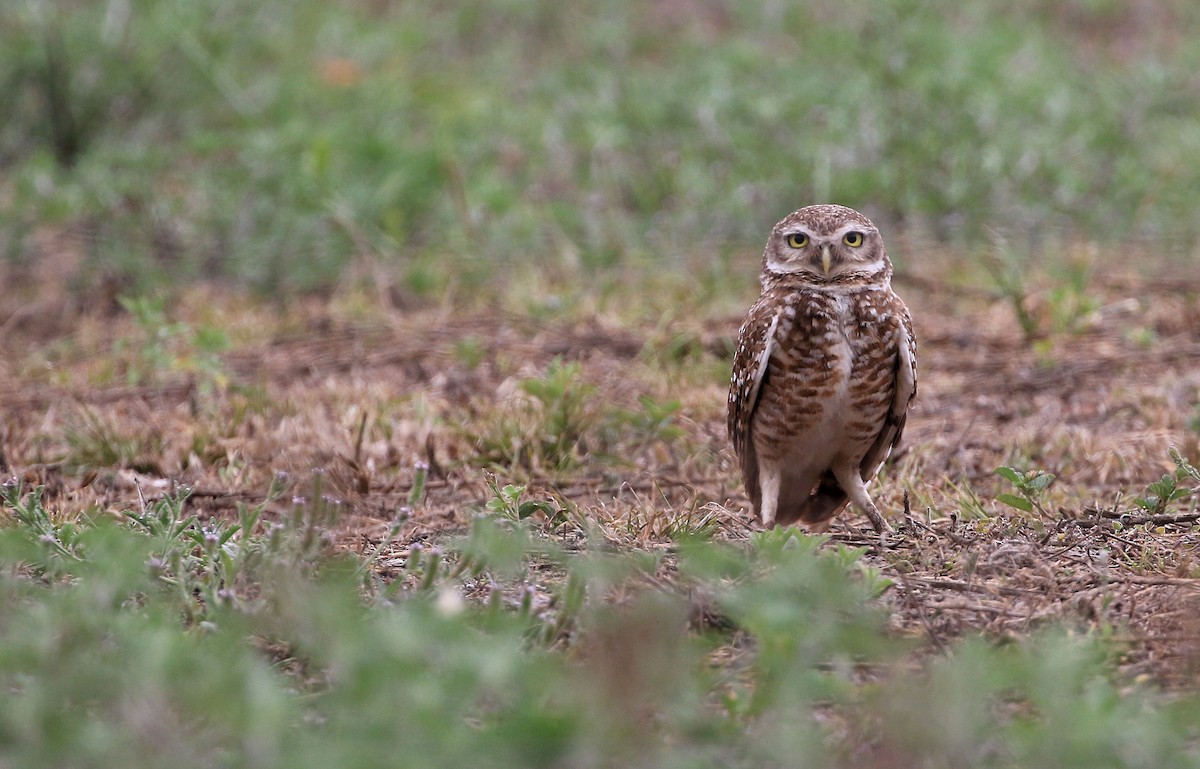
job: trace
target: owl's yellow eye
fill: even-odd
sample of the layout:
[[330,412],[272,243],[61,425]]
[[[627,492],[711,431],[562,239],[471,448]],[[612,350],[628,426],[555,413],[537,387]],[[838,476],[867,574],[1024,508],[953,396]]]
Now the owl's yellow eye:
[[787,244],[789,247],[797,249],[805,247],[809,243],[809,238],[805,233],[790,233],[786,239]]
[[861,246],[864,240],[863,232],[852,231],[845,234],[843,241],[847,246],[853,247],[857,247]]

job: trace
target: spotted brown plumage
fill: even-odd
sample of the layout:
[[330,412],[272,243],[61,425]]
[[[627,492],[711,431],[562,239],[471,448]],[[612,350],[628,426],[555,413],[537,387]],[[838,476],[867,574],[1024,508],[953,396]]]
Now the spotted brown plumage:
[[742,326],[735,356],[728,403],[728,429],[754,511],[766,526],[801,522],[821,529],[850,502],[863,512],[881,534],[889,528],[865,489],[901,438],[909,404],[916,392],[916,351],[908,309],[890,287],[892,267],[876,227],[863,215],[845,207],[824,205],[799,209],[774,227],[765,249],[761,276],[762,292]]

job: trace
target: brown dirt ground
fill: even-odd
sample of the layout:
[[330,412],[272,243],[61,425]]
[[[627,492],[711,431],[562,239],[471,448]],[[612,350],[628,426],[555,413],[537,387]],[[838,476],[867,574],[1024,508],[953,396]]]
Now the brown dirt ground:
[[[101,288],[89,294],[58,287],[51,276],[9,274],[0,304],[0,472],[46,487],[49,507],[59,516],[129,509],[178,485],[189,486],[193,511],[214,517],[263,500],[274,477],[286,473],[294,496],[321,492],[341,508],[338,546],[370,555],[398,519],[402,533],[378,561],[384,571],[413,544],[461,531],[492,494],[488,483],[519,482],[622,547],[669,548],[672,529],[708,525],[722,538],[744,540],[753,530],[724,434],[725,377],[740,314],[723,310],[680,313],[668,321],[630,320],[611,310],[563,312],[548,320],[494,309],[383,307],[355,292],[270,306],[206,285],[187,292],[169,312],[174,320],[223,327],[232,343],[213,379],[173,339],[163,343],[168,363],[146,369],[150,340]],[[1200,462],[1196,405],[1200,400],[1200,280],[1176,274],[1149,278],[1094,276],[1087,291],[1095,306],[1054,330],[1051,290],[1030,292],[1026,305],[1047,329],[1036,339],[1024,338],[1008,303],[983,290],[908,273],[896,285],[913,309],[920,346],[920,388],[901,452],[874,487],[877,500],[901,531],[885,552],[864,556],[895,581],[885,595],[896,632],[921,638],[933,649],[962,634],[1022,635],[1052,621],[1103,631],[1119,639],[1126,671],[1174,686],[1194,685],[1200,676],[1200,533],[1195,494],[1152,518],[1131,501],[1172,466],[1169,445]],[[637,396],[680,401],[675,438],[656,440],[625,433],[595,440],[573,470],[481,468],[471,462],[479,436],[528,414],[516,382],[543,373],[554,358],[579,362],[596,420],[620,408],[637,410]],[[994,501],[1007,486],[993,472],[1001,464],[1042,468],[1058,476],[1042,500],[1046,514],[1021,512]],[[832,527],[833,540],[873,547],[866,521],[847,513]],[[404,509],[418,464],[431,466],[427,492],[410,513]],[[267,512],[283,515],[293,500],[272,501]]]

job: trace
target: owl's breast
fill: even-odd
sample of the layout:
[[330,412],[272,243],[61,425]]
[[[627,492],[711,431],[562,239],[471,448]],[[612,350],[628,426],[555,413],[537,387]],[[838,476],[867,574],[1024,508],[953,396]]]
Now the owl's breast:
[[755,420],[756,442],[788,452],[801,445],[805,450],[850,455],[865,453],[875,438],[890,401],[894,363],[889,364],[886,347],[895,348],[880,337],[878,325],[865,320],[850,297],[811,292],[791,296],[781,306],[774,347]]

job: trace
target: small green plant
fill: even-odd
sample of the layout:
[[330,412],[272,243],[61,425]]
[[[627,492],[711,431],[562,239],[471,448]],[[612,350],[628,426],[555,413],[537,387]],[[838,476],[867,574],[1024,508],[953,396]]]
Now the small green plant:
[[1011,305],[1026,342],[1030,342],[1042,335],[1041,325],[1030,307],[1029,286],[1029,268],[1027,264],[1018,259],[1005,242],[1001,241],[993,254],[984,259],[983,263],[1001,296]]
[[1023,471],[1007,466],[1002,466],[995,469],[996,474],[1011,482],[1016,493],[1003,492],[996,495],[997,501],[1027,513],[1035,510],[1044,517],[1050,517],[1040,500],[1044,492],[1055,480],[1055,475],[1036,469]]
[[612,432],[620,434],[626,432],[626,436],[612,438],[612,442],[623,441],[636,448],[658,442],[669,445],[682,436],[683,431],[677,422],[682,403],[677,399],[660,402],[648,395],[637,396],[640,409],[617,409],[610,418]]
[[152,426],[118,425],[116,421],[88,407],[81,407],[68,421],[64,434],[68,449],[63,458],[64,466],[73,473],[130,467],[143,472],[161,472],[160,466],[164,436]]
[[[131,522],[151,537],[156,544],[147,564],[153,575],[173,592],[184,617],[190,623],[202,622],[211,608],[236,600],[236,584],[254,550],[247,545],[259,512],[257,508],[243,508],[240,522],[234,523],[215,521],[208,525],[201,525],[195,516],[184,513],[187,496],[185,492],[165,497],[152,503],[141,513],[131,511],[127,513]],[[239,541],[233,539],[239,532],[243,533]]]
[[[119,297],[120,304],[132,317],[140,333],[140,340],[134,340],[137,365],[127,368],[126,377],[129,384],[160,383],[164,375],[173,373],[194,374],[203,395],[225,389],[229,380],[220,355],[228,347],[228,337],[222,329],[207,325],[193,326],[187,323],[168,320],[163,297]],[[128,342],[121,339],[116,345],[118,353]]]
[[1193,433],[1200,434],[1200,405],[1197,405],[1193,410],[1191,415],[1187,423],[1188,427]]
[[694,539],[706,540],[712,538],[720,529],[720,507],[715,505],[701,505],[699,499],[693,499],[684,509],[676,509],[665,496],[661,499],[649,499],[623,517],[623,530],[629,536],[639,541],[650,539],[665,539],[678,542]]
[[36,536],[38,542],[57,560],[80,561],[79,542],[80,527],[72,521],[58,522],[53,521],[43,502],[44,487],[38,486],[26,493],[21,479],[13,478],[0,485],[0,500],[18,523]]
[[297,573],[311,573],[315,553],[298,551],[305,540],[303,524],[286,529],[278,524],[260,525],[263,512],[280,498],[286,489],[286,477],[275,478],[263,501],[254,505],[238,504],[236,519],[217,518],[202,522],[197,515],[187,512],[189,490],[183,489],[146,503],[140,511],[127,511],[128,528],[149,538],[151,545],[147,564],[151,574],[172,595],[185,619],[190,623],[202,623],[215,608],[236,606],[245,609],[264,599],[255,584],[263,578],[262,570],[276,562],[287,561]]
[[495,480],[491,479],[488,484],[493,493],[493,497],[485,505],[486,509],[495,514],[503,516],[512,520],[524,520],[539,512],[545,515],[552,520],[561,515],[560,511],[548,502],[541,500],[523,499],[526,487],[521,485],[507,485],[499,487]]
[[[1031,257],[1018,258],[1002,240],[993,255],[984,259],[983,263],[1000,295],[1011,305],[1026,342],[1030,343],[1053,334],[1066,334],[1078,332],[1083,322],[1095,312],[1100,303],[1091,292],[1092,267],[1088,260],[1080,258],[1067,259],[1060,263],[1052,263],[1052,278],[1046,278],[1045,268],[1036,271],[1031,265]],[[1051,281],[1051,289],[1035,293],[1031,286],[1037,276]]]
[[429,465],[425,462],[417,462],[414,467],[414,477],[407,498],[407,506],[410,511],[417,508],[424,502],[426,488],[429,472]]
[[684,434],[677,421],[681,406],[678,400],[659,401],[648,395],[638,396],[639,410],[615,406],[607,408],[593,402],[594,386],[581,380],[581,366],[555,359],[542,377],[527,378],[518,383],[518,393],[474,437],[479,461],[513,472],[518,470],[563,472],[578,467],[584,456],[610,463],[628,462],[635,451],[654,445],[669,446]]
[[1174,446],[1169,451],[1169,455],[1176,466],[1174,474],[1165,474],[1157,481],[1150,483],[1142,494],[1135,497],[1134,501],[1137,506],[1152,515],[1162,515],[1174,501],[1196,496],[1200,491],[1200,470],[1191,465]]
[[988,511],[979,495],[971,485],[964,480],[960,483],[948,482],[948,486],[954,493],[954,497],[958,499],[960,517],[965,520],[982,520],[989,517]]
[[513,471],[535,472],[540,470],[561,471],[576,467],[588,450],[587,438],[598,417],[590,399],[595,388],[581,380],[579,363],[565,363],[556,358],[548,367],[544,376],[524,379],[518,385],[518,393],[505,405],[500,413],[492,416],[484,429],[474,437],[479,461]]
[[455,358],[459,363],[469,370],[475,371],[484,360],[486,355],[486,349],[478,337],[473,335],[469,335],[456,341],[453,346]]
[[1151,515],[1158,515],[1164,513],[1172,502],[1189,496],[1195,493],[1195,489],[1180,486],[1179,482],[1187,477],[1177,474],[1165,474],[1157,481],[1148,484],[1143,494],[1135,497],[1134,501],[1137,506]]
[[1063,333],[1074,333],[1079,331],[1083,322],[1093,314],[1099,306],[1098,300],[1091,292],[1092,266],[1088,260],[1079,258],[1071,258],[1059,266],[1053,287],[1047,292],[1047,302],[1049,309],[1049,325],[1052,331]]
[[560,467],[571,463],[587,430],[595,420],[589,405],[589,399],[595,388],[579,381],[580,367],[577,362],[565,363],[557,357],[549,366],[544,377],[526,379],[520,383],[520,389],[536,401],[543,419],[541,427],[541,451],[543,459]]

